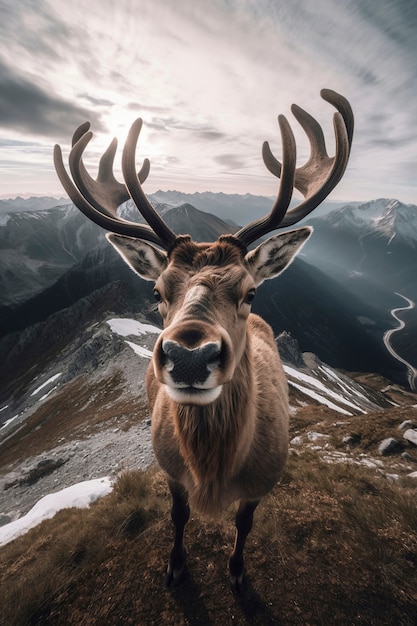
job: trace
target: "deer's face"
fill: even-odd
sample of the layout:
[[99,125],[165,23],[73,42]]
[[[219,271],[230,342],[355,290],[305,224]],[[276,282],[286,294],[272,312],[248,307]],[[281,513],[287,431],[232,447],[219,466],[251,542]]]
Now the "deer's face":
[[184,404],[206,404],[212,402],[220,395],[223,384],[232,379],[237,365],[240,361],[246,345],[246,323],[256,289],[254,279],[243,264],[243,256],[230,245],[219,249],[219,244],[211,244],[203,248],[188,244],[194,253],[190,258],[190,264],[177,261],[176,255],[155,283],[155,292],[159,310],[164,322],[164,329],[154,349],[153,362],[156,378],[166,385],[166,391],[174,401]]
[[217,243],[197,244],[187,237],[179,238],[169,256],[149,245],[137,240],[110,235],[109,239],[132,268],[144,278],[155,280],[154,292],[165,328],[154,347],[153,365],[156,378],[162,383],[171,399],[180,404],[208,404],[216,400],[222,392],[223,385],[231,380],[244,353],[247,340],[246,323],[257,287],[263,280],[277,275],[286,267],[311,233],[311,229],[303,228],[273,237],[251,252],[246,254],[243,246],[230,237],[223,237]]

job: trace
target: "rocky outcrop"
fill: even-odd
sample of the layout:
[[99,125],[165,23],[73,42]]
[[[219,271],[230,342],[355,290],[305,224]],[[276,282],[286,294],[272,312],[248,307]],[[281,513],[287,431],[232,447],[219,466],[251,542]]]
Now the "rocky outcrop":
[[284,331],[276,338],[276,341],[281,358],[284,362],[297,367],[302,367],[305,365],[303,357],[297,340],[291,336],[288,332]]
[[379,453],[384,456],[402,453],[404,449],[404,445],[400,441],[395,438],[390,438],[384,439],[381,443],[378,448]]
[[27,485],[29,486],[34,484],[39,480],[50,474],[57,469],[66,463],[69,459],[61,458],[46,458],[38,461],[32,466],[23,470],[21,474],[15,478],[4,484],[4,490],[8,490],[18,484],[19,486]]
[[415,446],[417,446],[417,429],[412,428],[407,430],[406,429],[403,435],[404,439],[409,442]]

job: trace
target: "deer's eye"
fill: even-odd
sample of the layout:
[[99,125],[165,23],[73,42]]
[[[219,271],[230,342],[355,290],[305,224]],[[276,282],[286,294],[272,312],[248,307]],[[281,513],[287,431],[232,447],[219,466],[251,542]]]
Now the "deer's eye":
[[254,288],[253,288],[249,290],[245,298],[244,302],[248,304],[251,304],[253,301],[255,297],[256,293],[256,289]]
[[161,302],[162,298],[160,292],[156,289],[153,290],[154,297],[156,302]]

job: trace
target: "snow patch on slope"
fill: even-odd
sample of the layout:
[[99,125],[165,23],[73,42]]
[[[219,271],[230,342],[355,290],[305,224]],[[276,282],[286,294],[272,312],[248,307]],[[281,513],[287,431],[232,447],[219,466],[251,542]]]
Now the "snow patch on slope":
[[[127,318],[114,318],[106,321],[112,332],[124,337],[142,337],[149,334],[160,334],[162,329],[147,323],[140,322],[136,320]],[[152,358],[152,351],[145,347],[141,346],[134,342],[126,340],[125,342],[137,355],[148,359]]]
[[39,500],[27,514],[20,518],[4,526],[0,527],[0,545],[4,545],[18,537],[37,525],[43,520],[51,518],[60,510],[73,507],[80,508],[85,508],[98,499],[108,494],[112,490],[112,485],[109,478],[105,477],[97,479],[86,481],[73,485],[55,493],[51,493]]
[[33,396],[40,392],[43,389],[51,383],[53,382],[57,379],[62,375],[62,372],[54,375],[47,380],[34,390],[31,394]]
[[149,334],[161,334],[161,329],[150,324],[140,322],[136,320],[127,318],[114,318],[106,321],[112,331],[117,334],[124,337],[131,335],[138,336]]
[[151,359],[153,354],[152,351],[151,351],[146,348],[127,340],[126,339],[126,344],[130,346],[134,351],[137,354],[142,357]]
[[[295,387],[304,393],[335,410],[347,415],[353,415],[348,411],[339,404],[355,409],[362,413],[367,413],[361,407],[347,399],[342,395],[335,392],[330,389],[320,381],[312,376],[303,373],[285,364],[284,369],[288,377],[289,384]],[[293,379],[301,382],[295,383]],[[332,400],[338,403],[332,402]]]
[[392,401],[371,389],[351,379],[327,365],[318,361],[314,367],[296,368],[285,362],[284,367],[289,385],[296,389],[305,395],[324,405],[345,415],[356,415],[365,414],[371,411],[396,405]]

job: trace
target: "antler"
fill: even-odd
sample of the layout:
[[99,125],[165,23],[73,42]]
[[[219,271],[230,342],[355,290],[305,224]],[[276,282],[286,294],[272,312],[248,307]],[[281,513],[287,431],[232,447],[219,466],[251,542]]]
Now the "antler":
[[[141,170],[136,174],[134,158],[137,142],[142,125],[142,119],[137,119],[131,128],[123,150],[122,167],[125,185],[116,180],[113,173],[113,164],[118,141],[114,139],[100,159],[98,175],[96,181],[89,175],[82,161],[82,155],[92,136],[88,121],[77,128],[72,139],[72,147],[69,157],[69,163],[72,179],[68,174],[63,163],[62,152],[59,145],[54,146],[54,162],[56,171],[64,188],[73,202],[87,217],[100,226],[112,232],[149,241],[167,250],[172,246],[176,239],[176,235],[162,220],[146,197],[141,187],[149,172],[150,166],[149,160],[145,159]],[[149,225],[144,225],[121,218],[117,212],[117,207],[131,197],[136,206]]]
[[[290,109],[306,133],[310,143],[311,151],[309,159],[302,167],[296,168],[296,147],[293,133],[285,117],[281,115],[278,118],[281,132],[283,157],[282,164],[273,155],[267,141],[263,145],[263,160],[270,172],[281,179],[279,191],[271,212],[265,217],[254,221],[234,234],[246,246],[272,230],[289,226],[295,224],[315,209],[329,194],[341,179],[348,163],[353,134],[354,122],[352,109],[349,103],[344,97],[329,89],[323,89],[320,93],[321,97],[337,109],[333,119],[336,143],[335,156],[330,158],[327,154],[323,132],[317,121],[305,111],[295,104]],[[299,205],[288,211],[294,186],[306,197]]]
[[[88,122],[80,126],[73,135],[69,163],[72,179],[68,174],[63,163],[61,148],[57,144],[54,149],[54,162],[57,173],[64,188],[75,205],[91,220],[109,231],[153,242],[166,250],[172,247],[178,237],[162,219],[148,200],[141,187],[149,172],[149,160],[145,159],[141,169],[137,175],[135,167],[135,152],[143,120],[139,118],[132,124],[123,150],[122,169],[125,184],[119,183],[113,175],[113,164],[118,140],[113,140],[101,158],[96,181],[89,175],[82,161],[82,155],[92,136]],[[310,143],[311,152],[308,160],[302,167],[296,168],[296,145],[293,133],[287,119],[282,114],[278,118],[282,140],[282,163],[274,157],[267,141],[263,145],[263,160],[270,172],[281,179],[278,194],[271,211],[267,216],[251,223],[234,234],[246,247],[270,231],[295,224],[312,211],[325,199],[342,178],[348,162],[352,140],[354,123],[352,110],[348,101],[342,96],[331,90],[323,89],[320,96],[338,110],[333,116],[336,144],[335,157],[328,157],[323,132],[317,121],[297,105],[292,105],[292,112],[306,133]],[[117,213],[117,207],[131,197],[148,225],[143,225],[123,219]],[[294,186],[304,195],[304,201],[289,211]]]

